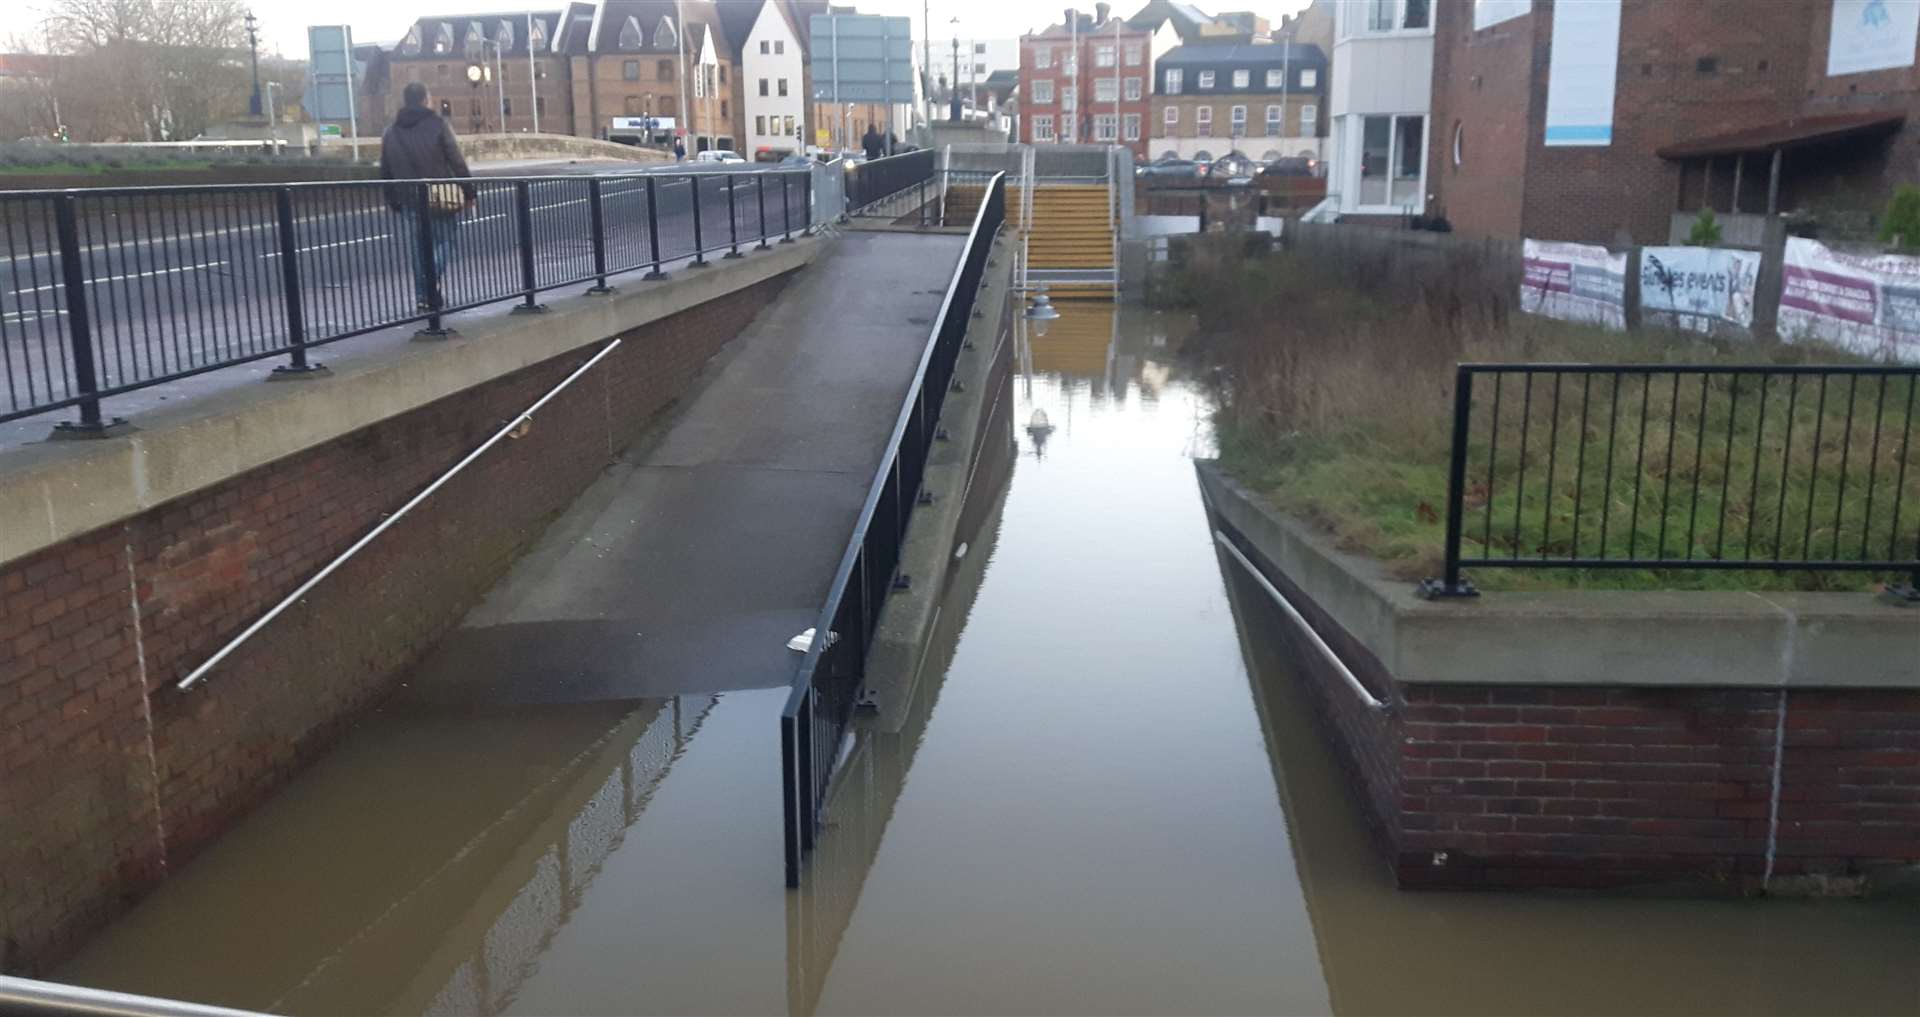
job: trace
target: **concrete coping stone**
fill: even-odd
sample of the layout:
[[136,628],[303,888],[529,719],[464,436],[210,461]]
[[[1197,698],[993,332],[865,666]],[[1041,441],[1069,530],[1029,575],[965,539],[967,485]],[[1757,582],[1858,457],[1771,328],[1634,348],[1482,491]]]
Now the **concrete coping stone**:
[[548,313],[447,319],[457,337],[435,342],[399,342],[330,366],[330,377],[293,383],[237,386],[142,415],[131,434],[93,441],[44,442],[0,452],[0,564],[12,561],[360,429],[795,270],[812,261],[824,239],[808,238],[742,259],[718,262],[708,269],[679,271],[666,281],[643,282],[636,276],[615,279],[616,293],[599,296],[546,293]]
[[1416,596],[1412,584],[1390,577],[1378,561],[1338,549],[1311,525],[1282,513],[1209,461],[1196,464],[1209,507],[1403,683],[1651,687],[1920,689],[1920,612],[1861,593],[1633,591],[1490,592],[1468,600],[1428,601]]

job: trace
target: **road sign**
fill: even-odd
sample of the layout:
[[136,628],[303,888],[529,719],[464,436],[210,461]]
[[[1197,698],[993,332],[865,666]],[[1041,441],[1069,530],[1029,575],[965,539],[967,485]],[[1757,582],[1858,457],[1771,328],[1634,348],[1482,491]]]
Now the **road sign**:
[[813,100],[823,102],[910,104],[916,102],[910,18],[852,14],[812,15],[810,25]]
[[360,70],[355,61],[350,26],[311,26],[308,30],[309,48],[308,83],[301,103],[317,123],[335,121],[335,136],[339,135],[337,121],[346,121],[354,146],[354,157],[358,157],[357,108],[355,94],[356,77]]

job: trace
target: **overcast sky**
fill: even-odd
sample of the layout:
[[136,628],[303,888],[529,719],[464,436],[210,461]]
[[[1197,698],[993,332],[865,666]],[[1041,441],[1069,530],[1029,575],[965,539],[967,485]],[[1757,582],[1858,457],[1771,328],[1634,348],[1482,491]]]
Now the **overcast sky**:
[[[528,10],[525,0],[326,0],[320,3],[291,0],[256,0],[253,8],[260,19],[264,50],[304,59],[306,26],[318,23],[350,23],[356,41],[395,42],[416,17],[433,14],[489,13]],[[951,38],[950,18],[960,16],[962,38],[1013,38],[1058,20],[1068,3],[1058,0],[930,0],[934,40]],[[49,5],[45,0],[0,0],[0,39],[35,35],[34,28]],[[1210,13],[1230,9],[1255,11],[1277,21],[1282,13],[1305,7],[1307,0],[1202,0],[1196,5]],[[912,16],[916,35],[922,30],[922,0],[850,0],[861,12]],[[1127,15],[1138,9],[1146,0],[1131,0],[1114,5]],[[1091,12],[1092,0],[1077,5]],[[555,3],[539,5],[541,10],[561,6]]]

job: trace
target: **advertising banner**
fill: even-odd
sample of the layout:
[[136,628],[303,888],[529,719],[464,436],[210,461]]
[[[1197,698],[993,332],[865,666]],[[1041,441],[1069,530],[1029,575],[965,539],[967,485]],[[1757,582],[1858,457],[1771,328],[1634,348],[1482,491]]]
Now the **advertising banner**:
[[1621,0],[1582,0],[1571,3],[1556,3],[1553,8],[1544,144],[1550,146],[1608,146],[1611,142],[1620,34]]
[[1611,253],[1602,246],[1523,240],[1523,274],[1519,297],[1523,311],[1561,320],[1600,325],[1618,331],[1625,327],[1624,287],[1628,255]]
[[1783,339],[1820,339],[1862,355],[1911,364],[1920,363],[1920,257],[1889,255],[1851,255],[1835,252],[1814,240],[1789,236],[1786,242],[1778,329]]
[[1912,66],[1915,61],[1916,38],[1920,31],[1920,0],[1833,0],[1827,69],[1829,76]]
[[1733,328],[1748,330],[1752,327],[1756,286],[1761,259],[1759,252],[1699,247],[1646,247],[1642,249],[1640,304],[1644,323],[1708,332]]

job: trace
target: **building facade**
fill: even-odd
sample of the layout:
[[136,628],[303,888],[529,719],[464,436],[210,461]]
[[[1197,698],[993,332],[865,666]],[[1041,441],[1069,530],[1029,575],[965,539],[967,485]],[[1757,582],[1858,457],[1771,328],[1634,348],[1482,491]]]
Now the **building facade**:
[[609,137],[618,119],[652,118],[658,123],[671,121],[671,131],[684,137],[690,153],[709,147],[738,147],[740,106],[730,90],[738,79],[735,57],[718,26],[718,10],[709,0],[604,0],[587,19],[570,18],[567,30],[574,115],[571,133],[588,137]]
[[1177,47],[1155,63],[1150,156],[1209,160],[1236,150],[1262,162],[1285,157],[1321,158],[1327,126],[1322,113],[1329,84],[1327,57],[1317,46],[1285,44],[1199,44]]
[[762,2],[742,45],[742,81],[746,146],[742,154],[751,159],[765,157],[776,158],[804,150],[809,134],[807,111],[809,91],[805,77],[806,62],[802,36],[789,7],[779,0]]
[[358,100],[365,121],[359,126],[363,134],[377,136],[398,110],[406,84],[420,82],[428,87],[431,105],[461,133],[528,132],[534,130],[536,115],[542,132],[574,133],[570,65],[563,36],[568,19],[592,14],[592,6],[577,2],[564,9],[498,14],[427,17],[417,20],[382,60],[369,63],[369,76],[380,75]]
[[[1427,152],[1434,69],[1433,0],[1333,0],[1334,37],[1329,98],[1331,126],[1326,148],[1329,202],[1344,217],[1424,215],[1427,198]],[[1463,9],[1462,3],[1444,5]]]
[[[1438,210],[1461,232],[1601,243],[1664,243],[1704,206],[1720,212],[1727,242],[1753,245],[1768,210],[1822,209],[1832,216],[1872,215],[1897,182],[1914,180],[1920,163],[1920,132],[1905,123],[1920,93],[1915,61],[1920,14],[1911,4],[1874,5],[1870,0],[1779,0],[1763,5],[1727,0],[1667,4],[1642,0],[1504,0],[1495,6],[1439,5],[1434,60],[1434,134],[1428,147]],[[1573,103],[1584,92],[1601,102]]]
[[1020,141],[1033,144],[1066,143],[1120,144],[1132,149],[1137,160],[1147,158],[1147,120],[1152,111],[1151,90],[1153,32],[1113,16],[1108,5],[1100,2],[1092,15],[1070,10],[1065,21],[1021,38],[1021,96]]

